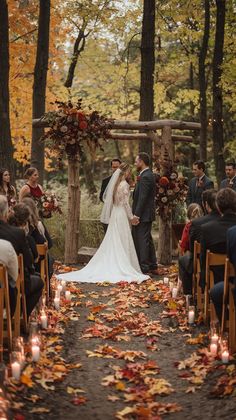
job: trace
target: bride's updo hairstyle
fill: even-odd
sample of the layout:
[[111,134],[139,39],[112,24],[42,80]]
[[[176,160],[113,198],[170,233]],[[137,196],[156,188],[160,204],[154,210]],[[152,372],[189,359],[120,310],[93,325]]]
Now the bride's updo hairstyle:
[[120,174],[115,185],[113,193],[113,201],[114,201],[117,189],[120,183],[124,178],[125,173],[130,169],[130,165],[126,163],[121,163],[120,167],[116,170],[120,171]]

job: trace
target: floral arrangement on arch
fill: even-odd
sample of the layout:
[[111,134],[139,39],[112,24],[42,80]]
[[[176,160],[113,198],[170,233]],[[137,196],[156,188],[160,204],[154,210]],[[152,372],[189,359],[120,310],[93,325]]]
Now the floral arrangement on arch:
[[108,134],[111,127],[111,121],[96,111],[91,111],[85,112],[82,107],[82,101],[80,98],[77,103],[73,105],[72,101],[64,102],[55,101],[58,109],[55,111],[51,111],[45,114],[42,119],[47,122],[47,123],[50,128],[42,138],[42,141],[46,141],[50,149],[56,152],[60,164],[65,153],[69,159],[76,159],[83,154],[83,143],[87,144],[92,154],[95,153],[96,147],[102,149],[101,140],[107,140]]
[[169,220],[171,217],[173,209],[179,204],[185,202],[188,190],[188,185],[187,178],[180,177],[176,171],[169,167],[169,170],[165,171],[164,175],[156,174],[156,210],[158,215],[162,217],[163,220]]

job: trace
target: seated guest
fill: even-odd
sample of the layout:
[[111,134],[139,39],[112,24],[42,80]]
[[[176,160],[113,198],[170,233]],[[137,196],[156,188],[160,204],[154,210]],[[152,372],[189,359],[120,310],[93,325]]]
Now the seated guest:
[[1,239],[0,240],[0,263],[5,265],[7,269],[8,273],[9,287],[9,292],[10,304],[11,316],[13,316],[15,312],[17,295],[16,283],[18,275],[18,261],[16,253],[11,243],[8,241]]
[[[200,254],[201,267],[200,284],[203,290],[205,286],[206,255],[207,249],[214,253],[226,254],[227,250],[227,233],[228,229],[236,225],[236,192],[230,188],[226,188],[219,191],[216,196],[216,205],[218,209],[221,216],[219,219],[202,225],[201,230],[201,256]],[[214,282],[216,283],[222,280],[224,273],[224,266],[218,267],[211,267],[214,274]]]
[[236,190],[236,165],[234,162],[230,162],[225,164],[225,170],[226,178],[223,180],[222,181],[220,185],[220,189],[230,187],[228,188],[232,188],[235,192]]
[[192,295],[192,283],[193,265],[194,243],[195,239],[200,242],[201,232],[201,226],[206,223],[214,219],[221,218],[216,208],[215,200],[216,194],[215,190],[210,189],[203,192],[202,198],[203,200],[202,205],[207,213],[205,216],[193,219],[190,228],[189,236],[190,240],[190,254],[179,258],[179,275],[182,282],[184,294],[188,295]]
[[[33,199],[29,198],[30,197],[25,197],[22,201],[23,204],[26,205],[30,212],[29,225],[29,236],[32,237],[36,244],[37,245],[47,243],[48,249],[51,249],[52,245],[53,245],[51,237],[46,227],[40,219],[39,216],[37,207]],[[49,277],[51,278],[53,274],[53,266],[54,260],[52,256],[48,254],[48,263]],[[39,262],[36,266],[36,271],[40,271],[40,265]]]
[[[220,281],[211,289],[210,294],[211,298],[214,304],[215,310],[219,321],[221,321],[222,315],[223,302],[224,288],[224,281]],[[236,272],[236,226],[235,226],[228,229],[227,234],[227,255],[230,261],[233,265]],[[234,282],[234,286],[235,286],[233,291],[235,304],[236,304],[236,283],[235,278],[232,278],[231,281]]]
[[220,219],[220,215],[217,209],[216,204],[216,196],[217,192],[213,189],[209,189],[209,190],[204,191],[202,197],[202,206],[204,210],[205,214],[204,216],[194,219],[191,224],[190,229],[190,239],[191,251],[193,254],[194,246],[194,241],[196,241],[200,242],[201,238],[201,226],[206,223],[216,220]]
[[202,207],[195,203],[193,203],[188,206],[187,213],[187,217],[188,221],[185,226],[182,235],[179,245],[180,245],[182,255],[188,251],[190,251],[190,235],[189,237],[190,232],[190,228],[192,223],[194,219],[198,220],[203,214]]
[[24,263],[24,271],[25,287],[27,310],[28,317],[41,297],[42,291],[44,284],[42,280],[39,276],[34,275],[33,259],[26,239],[25,232],[21,229],[15,226],[11,226],[7,223],[8,209],[7,197],[0,195],[0,239],[4,239],[10,242],[15,250],[17,255],[22,254]]
[[200,205],[202,205],[202,194],[205,190],[213,188],[214,186],[213,182],[206,176],[205,171],[205,164],[203,161],[199,160],[193,163],[193,172],[194,178],[192,178],[189,184],[189,189],[188,194],[186,200],[187,205],[191,204],[192,203],[196,203]]

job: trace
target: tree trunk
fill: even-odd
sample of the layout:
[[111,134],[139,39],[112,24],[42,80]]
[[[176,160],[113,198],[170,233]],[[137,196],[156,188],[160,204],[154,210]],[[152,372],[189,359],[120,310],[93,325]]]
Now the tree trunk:
[[78,241],[80,213],[80,193],[79,170],[79,160],[74,160],[68,159],[68,202],[67,221],[65,239],[65,264],[76,264],[78,256]]
[[0,0],[0,168],[7,168],[10,172],[14,179],[14,171],[13,148],[11,137],[10,123],[9,104],[9,30],[8,9],[7,0]]
[[[158,261],[160,264],[167,265],[171,264],[172,260],[172,217],[164,218],[163,219],[160,215],[159,220],[159,231],[158,254]],[[163,162],[165,153],[168,152],[169,158],[173,163],[174,151],[171,135],[171,127],[168,126],[163,128],[162,133],[161,159],[161,162]]]
[[[36,59],[34,71],[33,96],[33,111],[32,109],[33,118],[40,118],[45,113],[45,109],[47,76],[48,67],[49,49],[50,19],[50,0],[40,0],[40,6],[38,24],[38,35]],[[44,174],[44,142],[39,141],[44,132],[44,128],[35,128],[33,125],[32,133],[31,156],[31,164],[39,170],[40,180],[42,183]]]
[[[141,48],[141,74],[140,97],[140,112],[139,121],[145,121],[143,120],[149,121],[153,120],[154,116],[154,81],[155,59],[155,0],[144,0],[143,13],[142,29]],[[152,151],[152,141],[140,141],[139,146],[140,151],[145,151],[151,155]]]
[[216,24],[215,41],[213,61],[213,149],[215,164],[216,174],[218,185],[225,175],[225,166],[223,152],[224,148],[223,115],[223,97],[221,83],[222,72],[222,68],[224,53],[224,43],[225,21],[225,0],[216,0],[216,10],[217,14],[216,19]]
[[81,158],[81,168],[83,171],[83,172],[85,183],[86,188],[89,194],[92,199],[93,200],[97,199],[96,195],[97,191],[96,186],[94,182],[94,177],[93,175],[91,162],[89,161],[85,153],[84,153]]
[[199,79],[200,101],[200,120],[201,124],[200,137],[200,157],[203,161],[207,161],[207,128],[208,124],[207,111],[207,86],[206,75],[205,71],[206,63],[205,65],[207,55],[209,39],[210,31],[210,4],[209,0],[204,0],[205,18],[204,27],[204,31],[202,43],[199,55]]
[[65,87],[70,88],[72,87],[75,71],[76,66],[77,64],[78,58],[83,50],[84,50],[85,46],[86,37],[84,32],[85,30],[86,25],[85,23],[81,29],[80,29],[77,37],[74,44],[73,55],[70,63],[66,80],[64,84]]

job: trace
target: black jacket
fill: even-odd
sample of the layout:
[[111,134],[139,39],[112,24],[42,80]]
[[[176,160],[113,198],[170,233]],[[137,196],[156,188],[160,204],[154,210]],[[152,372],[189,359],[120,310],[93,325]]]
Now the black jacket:
[[[227,254],[227,235],[228,229],[236,225],[236,214],[230,213],[226,213],[219,219],[202,225],[201,230],[202,239],[201,240],[201,253],[200,257],[201,263],[201,270],[200,283],[203,289],[205,285],[206,254],[207,249],[214,253]],[[214,279],[215,283],[223,280],[224,271],[224,267],[218,267],[213,269],[214,275]]]
[[33,258],[27,242],[24,230],[21,229],[17,227],[9,225],[6,222],[0,221],[0,239],[4,239],[10,242],[18,255],[21,254],[23,255],[24,267],[29,273],[33,273]]
[[196,203],[202,206],[202,194],[204,190],[210,189],[214,187],[214,184],[205,174],[202,180],[202,186],[197,186],[198,178],[196,177],[192,178],[189,184],[189,189],[186,200],[187,205],[191,204],[192,203]]
[[229,179],[227,178],[221,181],[220,188],[220,189],[227,188],[232,188],[235,192],[236,190],[236,178],[235,176],[233,180],[233,184],[231,187],[229,184]]
[[143,172],[140,176],[140,178],[137,182],[133,195],[133,201],[132,210],[133,214],[139,217],[141,222],[152,222],[155,218],[155,199],[156,185],[154,176],[151,170],[149,168]]
[[217,220],[219,220],[221,216],[220,215],[217,211],[214,211],[210,213],[201,217],[194,219],[191,224],[190,231],[190,250],[193,254],[194,248],[194,241],[196,241],[200,242],[201,240],[201,229],[202,225],[207,224],[205,223],[211,222]]
[[104,202],[103,201],[103,195],[109,182],[111,178],[111,176],[108,177],[102,180],[102,183],[99,197],[100,201]]

